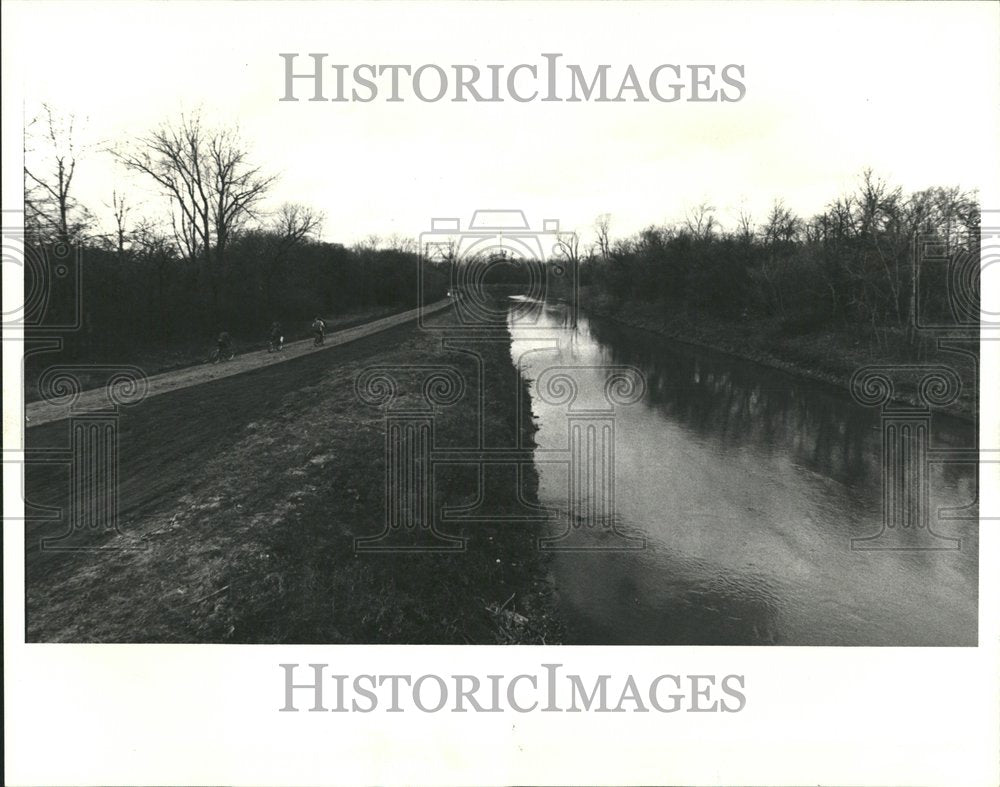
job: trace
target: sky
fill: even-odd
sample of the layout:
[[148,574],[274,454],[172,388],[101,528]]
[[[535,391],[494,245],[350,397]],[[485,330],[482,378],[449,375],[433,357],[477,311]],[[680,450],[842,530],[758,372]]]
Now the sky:
[[[701,202],[713,204],[724,227],[732,227],[741,208],[760,221],[775,198],[807,216],[854,186],[865,166],[907,190],[942,184],[982,190],[985,207],[1000,179],[997,141],[1000,137],[1000,4],[910,3],[536,3],[332,4],[301,3],[5,2],[4,109],[34,115],[42,102],[77,116],[81,141],[125,143],[161,123],[200,109],[206,121],[222,126],[238,124],[257,164],[279,177],[265,208],[295,200],[325,213],[322,236],[349,244],[372,234],[419,236],[436,216],[469,219],[475,209],[522,209],[533,227],[553,218],[590,241],[595,216],[610,212],[613,236],[627,235],[649,224],[676,221]],[[328,63],[363,64],[543,64],[542,53],[559,53],[588,73],[602,63],[618,78],[631,63],[641,77],[661,63],[743,65],[746,96],[735,103],[522,103],[423,103],[410,94],[400,103],[283,102],[284,53],[324,53]],[[106,221],[112,190],[125,192],[141,214],[162,215],[164,206],[151,184],[128,174],[108,155],[94,149],[78,165],[77,198]]]

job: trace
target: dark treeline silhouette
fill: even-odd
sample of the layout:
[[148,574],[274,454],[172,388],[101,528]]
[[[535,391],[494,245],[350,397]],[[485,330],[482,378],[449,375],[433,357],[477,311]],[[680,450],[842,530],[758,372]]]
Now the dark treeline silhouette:
[[[222,329],[249,338],[262,338],[272,321],[307,324],[316,314],[326,317],[374,309],[416,306],[421,278],[426,298],[441,298],[447,289],[447,268],[420,261],[414,242],[394,237],[384,244],[374,235],[350,248],[318,239],[323,213],[308,206],[289,202],[269,211],[262,206],[277,179],[252,162],[248,147],[235,128],[210,128],[197,114],[162,124],[144,136],[92,151],[78,144],[75,120],[47,107],[26,131],[25,211],[27,271],[26,292],[36,286],[45,289],[31,322],[43,325],[79,324],[80,330],[66,334],[63,354],[84,357],[97,350],[194,340],[203,343]],[[127,195],[114,189],[106,206],[112,217],[109,227],[99,228],[91,209],[77,201],[75,185],[79,167],[115,164],[164,196],[163,215],[137,217],[138,205]]]
[[[908,195],[866,170],[856,191],[832,201],[824,212],[806,220],[778,201],[763,223],[756,223],[744,212],[735,230],[721,231],[711,206],[704,204],[690,212],[685,222],[672,226],[651,226],[631,238],[611,239],[609,214],[595,222],[596,243],[581,261],[582,281],[620,300],[659,301],[725,317],[760,316],[776,318],[788,332],[804,332],[848,325],[865,326],[877,337],[909,328],[915,309],[926,321],[975,323],[978,319],[979,205],[975,195],[956,188],[928,188]],[[920,280],[914,296],[913,278],[918,251]]]
[[[171,245],[158,238],[149,246],[132,247],[123,254],[93,241],[80,241],[70,249],[75,285],[49,289],[45,312],[49,321],[62,322],[57,316],[76,312],[77,285],[81,291],[82,330],[67,336],[67,352],[83,352],[94,346],[129,346],[161,341],[203,338],[224,329],[246,337],[262,336],[272,321],[277,320],[288,326],[307,322],[317,315],[327,317],[382,307],[410,307],[417,306],[419,261],[415,253],[389,249],[349,249],[340,244],[307,240],[280,254],[281,238],[273,232],[257,230],[240,234],[232,243],[226,268],[210,286],[200,265],[179,255]],[[437,266],[423,272],[426,296],[435,299],[443,296],[447,288],[448,274]],[[28,252],[54,260],[65,254],[59,244],[34,245]]]

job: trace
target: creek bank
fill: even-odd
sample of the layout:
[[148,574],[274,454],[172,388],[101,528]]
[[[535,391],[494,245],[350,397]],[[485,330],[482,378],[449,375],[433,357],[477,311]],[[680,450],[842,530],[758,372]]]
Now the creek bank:
[[[946,407],[931,407],[934,411],[972,423],[976,423],[978,410],[978,364],[964,354],[949,353],[936,348],[923,348],[922,357],[916,359],[900,335],[881,345],[862,330],[847,328],[830,331],[789,331],[778,319],[757,317],[734,321],[703,312],[698,314],[685,310],[669,311],[670,305],[654,302],[621,301],[582,287],[577,305],[585,312],[687,344],[727,354],[850,391],[851,380],[856,371],[867,366],[937,365],[952,368],[961,379],[962,388],[957,400]],[[912,406],[924,406],[919,396],[916,375],[904,372],[895,382],[892,401]]]

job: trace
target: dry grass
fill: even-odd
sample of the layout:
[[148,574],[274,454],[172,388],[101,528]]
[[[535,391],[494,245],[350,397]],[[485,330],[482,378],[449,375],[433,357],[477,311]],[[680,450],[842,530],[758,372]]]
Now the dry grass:
[[[551,588],[533,530],[494,522],[466,527],[467,549],[454,554],[356,553],[353,538],[380,533],[384,522],[384,426],[382,412],[356,398],[355,376],[370,364],[448,364],[464,370],[468,387],[464,398],[438,412],[439,440],[454,445],[476,445],[479,390],[469,356],[441,348],[439,339],[410,326],[360,341],[350,354],[335,350],[298,363],[325,364],[306,384],[273,396],[263,414],[259,410],[223,443],[202,450],[195,482],[179,492],[163,492],[129,520],[125,536],[113,544],[139,546],[142,550],[70,553],[58,559],[29,556],[28,639],[35,641],[463,643],[554,642],[560,637],[551,616]],[[484,427],[488,441],[512,440],[517,427],[516,388],[523,385],[510,360],[509,341],[480,347],[488,370]],[[472,477],[459,469],[442,475],[435,488],[439,504],[459,505],[473,496]],[[517,509],[515,486],[498,477],[491,481],[493,514],[501,515]],[[203,397],[227,397],[240,385],[245,398],[257,372],[200,387]],[[183,400],[190,429],[207,428],[193,395]],[[528,472],[521,494],[536,502],[537,478]],[[404,397],[417,396],[415,388],[402,390]],[[138,461],[122,466],[125,475]]]

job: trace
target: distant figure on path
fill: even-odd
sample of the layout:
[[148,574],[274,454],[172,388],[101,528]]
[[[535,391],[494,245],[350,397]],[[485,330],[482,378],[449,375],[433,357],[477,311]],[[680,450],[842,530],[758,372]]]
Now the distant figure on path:
[[271,326],[269,336],[269,352],[280,352],[283,348],[283,336],[280,322],[274,321]]
[[317,346],[324,344],[326,326],[324,321],[320,317],[316,316],[312,324],[312,328],[314,336],[314,345]]
[[228,332],[224,330],[219,333],[216,342],[216,348],[212,355],[211,359],[214,364],[224,360],[231,360],[235,354],[232,345],[232,341]]

